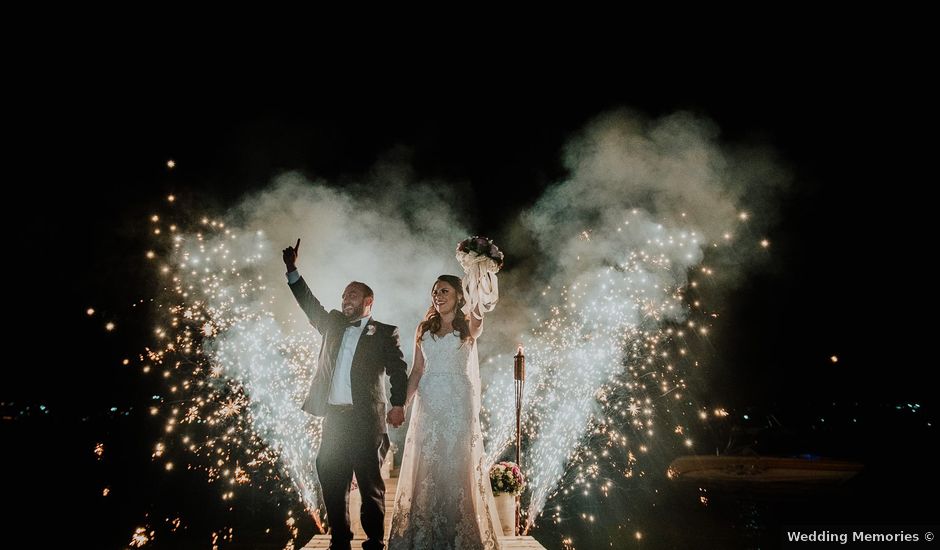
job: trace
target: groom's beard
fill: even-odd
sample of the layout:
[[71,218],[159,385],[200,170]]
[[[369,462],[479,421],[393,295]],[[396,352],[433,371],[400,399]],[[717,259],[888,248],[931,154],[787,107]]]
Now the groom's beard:
[[[364,312],[364,304],[361,304],[357,307],[353,306],[351,311],[344,307],[344,314],[349,321],[353,321],[362,317]],[[351,313],[347,313],[348,310]]]

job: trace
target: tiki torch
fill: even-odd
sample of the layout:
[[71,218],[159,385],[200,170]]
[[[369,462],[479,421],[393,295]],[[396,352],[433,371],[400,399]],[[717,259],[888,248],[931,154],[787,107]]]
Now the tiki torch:
[[[515,403],[516,423],[516,463],[521,470],[521,411],[525,380],[525,358],[522,344],[520,344],[517,353],[514,358]],[[521,515],[520,504],[520,498],[517,494],[516,498],[514,535],[519,536]]]

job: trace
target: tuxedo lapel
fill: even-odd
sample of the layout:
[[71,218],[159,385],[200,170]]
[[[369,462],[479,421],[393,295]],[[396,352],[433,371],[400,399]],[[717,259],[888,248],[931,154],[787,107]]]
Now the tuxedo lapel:
[[369,339],[373,337],[375,330],[374,322],[370,318],[368,322],[361,332],[352,361],[351,369],[354,373],[357,365],[360,361],[364,352],[363,350],[369,347],[370,341]]
[[328,395],[332,384],[332,380],[336,369],[338,356],[344,333],[344,328],[339,321],[335,321],[333,326],[325,332],[322,345],[323,349],[321,354],[322,362],[322,367],[325,367],[324,375],[322,379],[326,388],[326,395]]
[[342,344],[343,334],[343,329],[337,326],[325,343],[328,346],[330,362],[330,376],[332,379],[332,375],[335,370],[339,351]]

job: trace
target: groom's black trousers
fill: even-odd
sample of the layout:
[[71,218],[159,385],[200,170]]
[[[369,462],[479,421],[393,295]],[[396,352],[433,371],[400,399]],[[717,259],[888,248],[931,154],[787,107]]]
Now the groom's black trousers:
[[355,474],[362,501],[360,518],[363,529],[368,539],[362,548],[368,549],[384,549],[385,485],[381,475],[381,468],[389,447],[387,434],[378,432],[374,426],[374,419],[363,417],[351,406],[329,406],[323,425],[321,443],[316,463],[331,532],[331,547],[347,548],[352,538],[348,505],[352,475]]

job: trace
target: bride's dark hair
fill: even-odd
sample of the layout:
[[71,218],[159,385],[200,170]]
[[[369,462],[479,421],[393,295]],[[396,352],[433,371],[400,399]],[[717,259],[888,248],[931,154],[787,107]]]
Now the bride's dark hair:
[[[465,300],[462,288],[462,282],[460,278],[452,275],[440,275],[434,283],[443,282],[454,288],[457,295],[457,302],[455,312],[455,316],[452,323],[455,330],[459,332],[462,343],[471,340],[468,318],[461,310],[465,303]],[[420,342],[426,332],[430,331],[434,335],[440,330],[442,322],[441,315],[434,309],[433,301],[427,312],[424,321],[421,322],[419,331],[416,337],[416,342]]]

